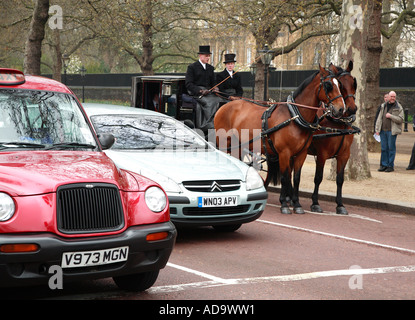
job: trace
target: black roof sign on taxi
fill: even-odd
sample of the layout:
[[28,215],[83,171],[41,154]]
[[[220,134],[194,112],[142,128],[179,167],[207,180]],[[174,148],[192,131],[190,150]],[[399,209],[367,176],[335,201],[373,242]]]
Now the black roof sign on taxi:
[[23,84],[25,81],[25,77],[23,73],[21,71],[13,69],[4,68],[0,68],[0,85],[16,85]]

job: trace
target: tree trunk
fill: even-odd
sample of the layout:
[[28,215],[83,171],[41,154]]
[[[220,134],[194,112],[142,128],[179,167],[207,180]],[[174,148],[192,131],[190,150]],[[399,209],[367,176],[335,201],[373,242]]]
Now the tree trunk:
[[[354,61],[353,75],[356,77],[358,85],[356,95],[356,103],[358,106],[355,125],[362,130],[361,134],[356,134],[351,149],[351,155],[348,162],[345,174],[345,179],[356,180],[366,179],[371,177],[367,150],[368,150],[368,137],[373,140],[373,126],[374,116],[380,99],[379,80],[380,55],[382,50],[380,29],[382,4],[377,0],[344,0],[343,3],[341,24],[339,38],[340,47],[339,54],[342,64],[350,60]],[[331,170],[331,179],[335,180],[335,162],[333,160]]]
[[62,55],[60,39],[60,31],[59,29],[56,29],[52,30],[52,39],[53,47],[52,45],[53,59],[54,63],[53,64],[53,79],[58,81],[60,82],[62,81],[61,77],[62,71]]
[[143,10],[145,17],[141,21],[141,25],[143,29],[143,42],[142,40],[143,51],[141,56],[139,62],[143,75],[153,75],[154,73],[153,67],[152,65],[154,60],[153,51],[153,30],[152,32],[153,24],[153,9],[152,5],[151,0],[147,0],[143,3],[145,6]]
[[152,64],[154,60],[153,53],[152,34],[151,25],[145,25],[144,28],[142,46],[143,44],[143,51],[139,61],[140,65],[143,75],[151,75],[155,74],[153,69]]
[[362,112],[362,119],[364,123],[364,133],[367,143],[367,148],[369,151],[373,151],[377,143],[373,137],[373,124],[375,119],[376,111],[382,99],[380,92],[380,60],[382,51],[381,34],[382,0],[368,0],[366,6],[364,13],[364,17],[365,21],[364,25],[363,40],[365,45],[364,50],[364,66],[363,70],[364,74],[364,97],[361,104]]
[[25,49],[24,66],[24,72],[29,74],[36,75],[41,75],[40,67],[41,63],[42,47],[42,42],[45,36],[45,26],[47,22],[48,18],[49,4],[49,0],[36,0],[35,6],[26,43]]

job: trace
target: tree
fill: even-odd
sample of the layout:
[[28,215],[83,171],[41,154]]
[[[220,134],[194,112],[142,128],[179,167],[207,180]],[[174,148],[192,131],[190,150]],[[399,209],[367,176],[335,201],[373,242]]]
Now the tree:
[[[339,15],[340,10],[341,1],[337,0],[321,1],[297,0],[262,0],[258,1],[234,0],[214,0],[209,1],[212,11],[221,13],[221,17],[216,19],[212,18],[214,24],[225,27],[228,31],[236,33],[238,29],[247,30],[254,36],[256,43],[256,49],[261,50],[267,44],[272,47],[281,31],[287,29],[290,34],[296,33],[297,37],[293,37],[292,41],[283,47],[273,48],[274,56],[285,54],[289,53],[305,41],[313,37],[336,34],[338,29],[331,29],[327,28],[327,24],[322,22],[327,21],[327,16],[333,14]],[[264,66],[258,56],[255,61],[257,64],[257,70],[255,80],[255,95],[256,99],[261,99],[264,91]],[[221,21],[225,21],[224,23],[220,24]]]
[[[352,60],[354,64],[353,74],[357,79],[358,86],[356,94],[357,105],[359,106],[356,118],[356,126],[360,127],[362,131],[360,135],[355,135],[353,144],[351,150],[351,156],[348,162],[345,177],[350,179],[359,180],[371,177],[367,151],[368,136],[372,134],[373,122],[369,123],[365,120],[370,115],[374,115],[379,102],[379,82],[380,56],[382,51],[381,38],[381,25],[382,3],[380,0],[343,0],[342,15],[339,38],[340,47],[339,54],[342,62]],[[335,171],[335,166],[332,166],[332,175]]]
[[415,16],[415,5],[414,0],[392,1],[394,0],[383,0],[382,33],[383,39],[382,40],[383,49],[381,59],[381,67],[386,68],[394,68],[397,55],[397,49],[402,35],[409,26],[414,26],[415,22],[414,20]]
[[48,13],[49,9],[49,0],[36,0],[27,40],[25,47],[24,68],[24,72],[35,75],[41,75],[40,65],[41,67],[42,46],[42,42],[45,36],[45,26],[49,17]]
[[[195,30],[191,33],[192,27],[199,18],[195,10],[201,2],[196,0],[185,0],[177,1],[173,0],[159,1],[146,0],[134,1],[120,1],[119,5],[114,6],[113,1],[103,0],[98,0],[93,3],[94,11],[90,11],[94,19],[92,23],[85,26],[103,38],[109,39],[115,47],[129,54],[137,63],[144,74],[148,75],[153,74],[155,69],[154,62],[165,57],[183,58],[187,60],[186,66],[193,57],[186,53],[190,51],[189,46],[183,49],[183,45],[195,43],[190,40],[195,38]],[[182,32],[186,33],[185,37]]]

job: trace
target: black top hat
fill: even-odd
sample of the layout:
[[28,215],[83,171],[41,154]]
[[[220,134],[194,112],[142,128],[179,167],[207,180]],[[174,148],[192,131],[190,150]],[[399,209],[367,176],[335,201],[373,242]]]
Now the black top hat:
[[206,46],[199,46],[199,50],[198,54],[211,54],[210,50],[210,46],[208,45]]
[[223,63],[225,63],[236,62],[235,58],[236,54],[225,54],[225,59]]

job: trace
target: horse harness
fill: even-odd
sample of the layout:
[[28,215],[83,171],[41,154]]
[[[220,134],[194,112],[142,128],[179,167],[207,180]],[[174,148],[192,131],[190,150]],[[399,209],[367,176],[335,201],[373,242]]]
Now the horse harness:
[[313,131],[320,129],[318,124],[319,120],[316,116],[314,123],[309,123],[304,119],[299,111],[298,107],[294,104],[291,96],[288,96],[286,104],[290,113],[291,117],[283,122],[271,128],[268,127],[268,120],[275,109],[279,105],[275,104],[271,105],[263,114],[261,117],[262,121],[262,128],[261,135],[264,151],[267,157],[270,156],[267,152],[266,143],[267,142],[275,156],[278,154],[271,140],[270,135],[271,134],[289,125],[293,121],[298,125],[303,128],[310,131],[310,133],[304,145],[301,149],[297,154],[302,151],[312,135]]
[[[293,121],[301,127],[309,131],[309,135],[303,147],[294,157],[303,150],[310,138],[315,139],[327,138],[334,136],[342,136],[351,134],[360,133],[360,128],[351,125],[352,129],[342,129],[320,126],[319,123],[323,118],[328,116],[326,112],[321,118],[316,117],[313,123],[310,123],[303,118],[291,95],[287,99],[286,104],[290,113],[291,117],[283,122],[271,128],[268,127],[268,120],[279,105],[276,103],[267,108],[261,117],[262,121],[262,130],[260,136],[254,138],[245,143],[243,143],[248,145],[260,138],[261,138],[266,157],[271,157],[267,152],[266,143],[267,141],[275,157],[278,157],[278,153],[275,148],[270,138],[271,134],[289,125]],[[337,75],[330,73],[330,75],[321,78],[320,85],[318,91],[319,93],[323,87],[330,106],[330,104],[335,100],[344,96],[339,95],[331,99],[329,96],[329,86],[325,83],[331,83],[325,80],[331,78],[338,78],[351,73],[345,71]],[[341,122],[350,124],[355,120],[355,116],[338,119],[330,118],[336,122]],[[324,134],[312,135],[315,130],[325,131],[328,132]],[[355,95],[349,94],[344,99],[352,98],[355,99]]]
[[[337,123],[341,123],[346,125],[349,127],[343,129],[328,127],[321,127],[321,130],[327,132],[322,134],[316,134],[313,136],[313,140],[317,140],[322,139],[339,136],[342,136],[342,139],[337,150],[331,158],[336,158],[343,145],[344,140],[346,135],[356,134],[360,134],[361,130],[357,127],[350,124],[356,119],[354,115],[346,118],[336,119],[330,117],[326,117],[331,121]],[[315,150],[312,149],[313,154],[315,154]]]
[[[272,128],[268,128],[268,120],[273,112],[277,106],[277,104],[274,104],[265,111],[261,117],[262,121],[262,130],[261,134],[264,151],[268,157],[266,146],[266,142],[267,142],[275,156],[278,154],[269,136],[272,133],[288,125],[293,121],[302,128],[309,130],[309,135],[304,145],[301,149],[294,157],[304,149],[312,135],[315,130],[320,129],[319,122],[320,121],[316,116],[314,123],[310,123],[303,118],[300,112],[291,95],[287,99],[286,104],[290,112],[291,118],[277,125]],[[320,78],[320,83],[317,95],[319,95],[322,88],[323,88],[328,101],[328,105],[332,105],[333,101],[339,98],[344,98],[341,94],[333,98],[329,98],[329,92],[333,89],[330,81],[327,81],[327,79],[331,79],[337,77],[331,71],[330,74],[324,77],[322,75]]]
[[[294,157],[302,151],[307,144],[310,138],[315,139],[329,138],[335,136],[343,136],[343,139],[339,149],[336,153],[336,156],[343,143],[344,136],[361,132],[360,128],[351,125],[350,124],[355,120],[355,115],[346,118],[336,119],[330,117],[330,120],[347,124],[351,126],[351,129],[341,129],[329,127],[323,127],[318,123],[325,117],[329,117],[325,112],[322,117],[318,118],[316,115],[314,122],[310,123],[303,118],[297,106],[294,102],[291,95],[287,99],[286,104],[290,113],[291,118],[271,128],[268,127],[268,120],[278,105],[276,104],[271,105],[261,116],[262,122],[262,126],[261,137],[266,158],[272,156],[267,153],[266,143],[267,141],[274,156],[279,156],[271,140],[270,135],[288,125],[293,121],[302,128],[303,128],[309,131],[309,135],[305,143],[301,149]],[[313,132],[318,130],[327,132],[324,134],[313,135]],[[257,139],[252,139],[249,143],[250,143]]]

